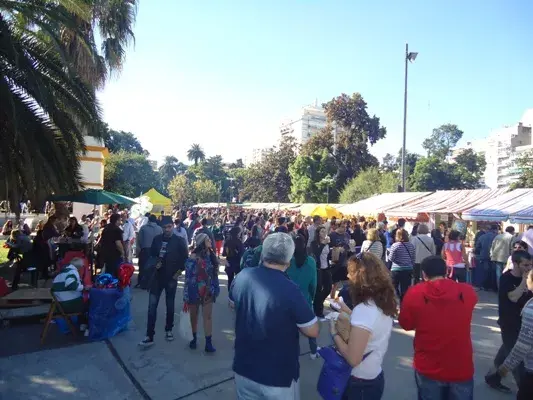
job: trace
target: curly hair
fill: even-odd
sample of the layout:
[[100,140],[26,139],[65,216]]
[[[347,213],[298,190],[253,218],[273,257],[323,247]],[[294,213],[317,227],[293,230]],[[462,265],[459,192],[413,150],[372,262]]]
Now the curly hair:
[[377,257],[371,253],[365,252],[351,257],[348,261],[348,268],[349,290],[354,307],[361,303],[366,303],[372,299],[378,308],[379,307],[385,315],[393,317],[397,315],[397,305],[395,292],[389,272],[383,262]]

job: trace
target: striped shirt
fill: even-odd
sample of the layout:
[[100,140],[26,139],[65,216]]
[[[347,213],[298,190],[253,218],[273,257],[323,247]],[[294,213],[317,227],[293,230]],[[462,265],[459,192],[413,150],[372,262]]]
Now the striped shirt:
[[521,314],[522,320],[519,336],[515,345],[503,364],[508,370],[513,370],[516,366],[522,362],[524,362],[525,369],[530,373],[533,373],[533,299],[530,299],[524,307]]
[[365,240],[362,244],[361,252],[369,252],[373,254],[380,259],[382,259],[383,255],[383,244],[379,241],[375,241]]
[[78,269],[72,265],[66,265],[55,278],[53,282],[52,289],[58,301],[65,304],[76,303],[82,299],[82,292],[84,287],[81,281]]
[[408,242],[395,242],[391,247],[389,255],[389,260],[393,263],[390,271],[407,270],[412,269],[415,263],[415,249],[412,243]]

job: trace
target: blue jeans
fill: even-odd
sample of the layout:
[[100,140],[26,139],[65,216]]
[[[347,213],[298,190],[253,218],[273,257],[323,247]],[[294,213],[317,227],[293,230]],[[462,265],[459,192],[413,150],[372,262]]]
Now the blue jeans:
[[415,379],[418,390],[418,400],[473,400],[474,383],[473,379],[465,382],[443,382],[427,378],[415,371]]
[[502,274],[503,270],[505,267],[506,263],[498,262],[494,262],[496,278],[496,284],[498,291],[499,289],[499,281]]
[[150,288],[149,297],[148,316],[147,331],[146,335],[152,338],[155,333],[155,327],[157,315],[157,308],[163,289],[165,290],[166,304],[166,320],[165,331],[170,331],[173,329],[175,308],[175,299],[177,288],[177,280],[171,279],[167,282],[154,282]]
[[352,376],[349,381],[345,392],[341,400],[379,400],[382,398],[385,383],[383,370],[377,377],[371,380],[356,378]]

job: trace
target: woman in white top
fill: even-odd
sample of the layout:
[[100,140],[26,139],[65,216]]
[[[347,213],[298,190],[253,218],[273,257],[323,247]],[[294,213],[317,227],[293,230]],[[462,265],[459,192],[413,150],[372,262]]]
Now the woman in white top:
[[397,310],[396,296],[389,272],[383,262],[371,252],[365,252],[349,258],[348,265],[349,289],[354,308],[352,312],[344,303],[340,302],[343,311],[351,314],[351,332],[347,343],[338,335],[333,321],[330,325],[331,333],[335,344],[338,350],[348,363],[353,367],[350,381],[347,386],[343,399],[352,400],[378,400],[382,398],[385,382],[382,367],[383,358],[387,350],[393,323],[393,318],[396,314]]
[[375,255],[380,259],[384,259],[384,252],[383,245],[380,239],[377,229],[373,228],[367,231],[367,240],[364,241],[361,248],[361,252],[369,252]]

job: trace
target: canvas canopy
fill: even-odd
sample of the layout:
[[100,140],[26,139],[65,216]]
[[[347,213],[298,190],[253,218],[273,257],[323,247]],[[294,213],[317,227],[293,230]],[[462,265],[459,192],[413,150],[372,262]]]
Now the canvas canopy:
[[533,220],[533,189],[518,189],[505,193],[481,203],[464,213],[461,217],[466,220],[479,221],[492,221],[497,222],[509,220],[514,223],[531,223]]
[[345,215],[377,215],[383,213],[392,208],[398,207],[402,205],[424,197],[430,194],[430,192],[402,192],[400,193],[385,193],[368,198],[351,204],[340,205],[336,208]]
[[157,190],[153,188],[149,190],[149,191],[142,195],[148,197],[151,203],[155,206],[161,206],[165,207],[170,206],[172,205],[172,201],[157,191]]
[[447,213],[460,214],[471,209],[487,200],[498,196],[504,193],[507,189],[499,189],[495,190],[489,189],[476,189],[474,190],[454,190],[438,191],[399,207],[395,207],[387,210],[387,215],[390,216],[412,218],[416,218],[419,213],[438,214],[449,214]]

